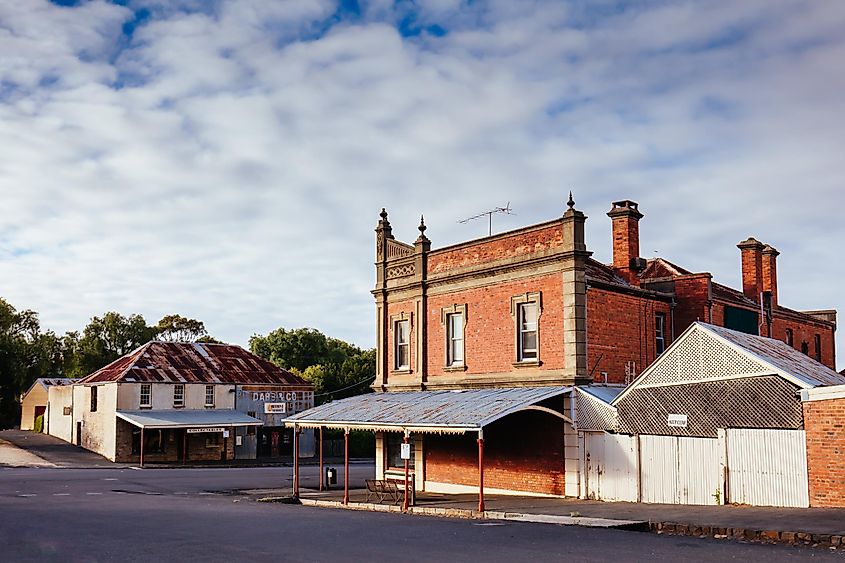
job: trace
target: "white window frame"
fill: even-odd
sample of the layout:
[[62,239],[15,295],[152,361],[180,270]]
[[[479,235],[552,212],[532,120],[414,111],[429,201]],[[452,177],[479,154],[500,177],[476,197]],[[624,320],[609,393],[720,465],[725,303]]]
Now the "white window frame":
[[139,406],[142,408],[152,408],[152,392],[151,394],[152,387],[150,383],[144,383],[140,384],[139,395]]
[[[410,319],[398,319],[393,321],[394,347],[394,370],[401,371],[410,370],[410,332],[411,328],[410,323]],[[402,343],[399,338],[400,334],[399,327],[404,325],[406,328],[406,340]],[[400,356],[399,352],[402,347],[406,348],[405,353],[405,362],[400,364],[399,360]]]
[[[205,408],[215,408],[215,385],[205,385]],[[209,396],[211,400],[209,402]]]
[[660,356],[666,349],[666,340],[665,336],[666,320],[666,314],[661,312],[655,313],[655,348],[656,356]]
[[183,408],[185,405],[185,388],[184,384],[175,384],[173,390],[173,408]]
[[[542,292],[528,292],[511,298],[511,315],[515,325],[514,337],[515,367],[536,366],[541,365],[541,336],[540,332],[542,311]],[[525,308],[530,306],[536,308],[536,325],[533,330],[523,330],[523,320],[525,313]],[[525,350],[524,345],[524,335],[534,331],[536,340],[536,348],[532,350]],[[527,351],[533,351],[533,357],[526,357]]]
[[[455,304],[441,309],[441,322],[444,332],[444,371],[465,371],[467,362],[466,353],[467,304]],[[454,332],[454,327],[453,322],[456,318],[460,318],[458,328],[460,331],[460,337],[456,338]],[[456,360],[454,356],[455,344],[459,345],[461,358]]]

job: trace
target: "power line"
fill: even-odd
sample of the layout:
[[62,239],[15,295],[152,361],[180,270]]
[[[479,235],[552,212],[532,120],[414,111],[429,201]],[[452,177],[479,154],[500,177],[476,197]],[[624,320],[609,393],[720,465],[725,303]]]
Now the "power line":
[[375,375],[348,386],[343,388],[334,390],[332,391],[319,394],[315,394],[315,398],[323,396],[330,395],[353,388],[363,383],[369,382],[375,379]]

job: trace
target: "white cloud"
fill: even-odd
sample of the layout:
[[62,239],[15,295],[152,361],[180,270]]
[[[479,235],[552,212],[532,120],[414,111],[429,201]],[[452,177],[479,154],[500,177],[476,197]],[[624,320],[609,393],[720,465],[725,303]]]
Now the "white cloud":
[[[779,2],[634,4],[621,11],[614,4],[489,2],[367,3],[358,14],[342,14],[334,2],[131,2],[129,8],[94,1],[66,9],[35,0],[0,6],[0,188],[4,203],[0,221],[0,293],[16,305],[40,310],[44,324],[59,331],[83,327],[89,316],[111,310],[142,313],[151,321],[170,311],[202,318],[215,336],[245,344],[251,333],[305,325],[372,347],[373,230],[380,207],[387,206],[398,237],[414,240],[419,214],[424,213],[434,247],[485,234],[484,223],[458,224],[456,220],[509,201],[519,215],[494,218],[497,231],[544,220],[563,212],[569,188],[589,216],[588,241],[598,259],[610,260],[609,220],[603,215],[614,198],[638,198],[644,211],[642,254],[654,250],[692,269],[713,271],[718,280],[738,286],[739,256],[734,244],[751,233],[781,249],[781,301],[795,308],[845,307],[834,281],[845,273],[832,248],[845,234],[835,211],[845,173],[839,153],[845,139],[842,62],[845,9],[834,3]],[[131,38],[122,33],[124,24],[135,21]],[[136,21],[133,9],[150,12]],[[403,38],[400,24],[415,32]]]

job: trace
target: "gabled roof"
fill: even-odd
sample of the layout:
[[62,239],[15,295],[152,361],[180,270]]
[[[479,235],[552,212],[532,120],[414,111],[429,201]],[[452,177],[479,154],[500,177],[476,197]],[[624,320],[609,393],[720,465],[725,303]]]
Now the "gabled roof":
[[656,257],[647,260],[647,266],[640,275],[639,277],[644,280],[670,277],[686,275],[692,275],[693,273],[663,258]]
[[123,382],[209,383],[311,385],[304,379],[265,360],[236,345],[203,343],[150,341],[81,380],[80,383]]
[[534,405],[540,402],[570,392],[572,387],[521,387],[517,388],[504,388],[370,393],[327,403],[286,418],[284,423],[289,427],[295,423],[301,426],[340,428],[344,427],[393,431],[407,430],[417,432],[458,432],[477,431],[503,417],[522,410],[529,410],[533,407],[550,411]]
[[67,378],[37,378],[23,396],[27,395],[38,385],[47,390],[50,386],[59,386],[70,385],[79,381],[79,379]]
[[658,387],[759,376],[778,375],[802,389],[821,386],[845,384],[845,377],[781,341],[748,334],[696,321],[622,393],[612,403],[616,404],[634,388]]

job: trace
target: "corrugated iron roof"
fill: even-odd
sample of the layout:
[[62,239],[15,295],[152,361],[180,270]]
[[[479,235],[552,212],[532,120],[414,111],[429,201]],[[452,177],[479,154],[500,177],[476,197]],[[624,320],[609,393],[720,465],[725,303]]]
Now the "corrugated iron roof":
[[81,380],[80,383],[123,382],[207,383],[311,385],[304,379],[265,360],[236,345],[222,344],[151,341]]
[[799,380],[809,387],[845,384],[845,376],[840,374],[783,342],[775,339],[752,335],[713,325],[698,323],[704,329],[741,348],[775,368],[779,372]]
[[610,405],[615,398],[624,391],[625,387],[624,385],[581,385],[577,387],[578,391],[582,391],[587,393],[605,403]]
[[469,431],[479,429],[507,415],[545,400],[571,391],[571,387],[522,387],[518,388],[475,389],[454,391],[446,390],[374,393],[357,396],[325,404],[287,418],[285,424],[297,423],[304,426],[313,425],[337,427],[349,426],[363,428],[413,428],[419,430]]
[[165,410],[117,411],[116,416],[140,428],[172,428],[195,427],[255,426],[262,425],[261,421],[237,410],[227,409],[188,409],[184,410]]

